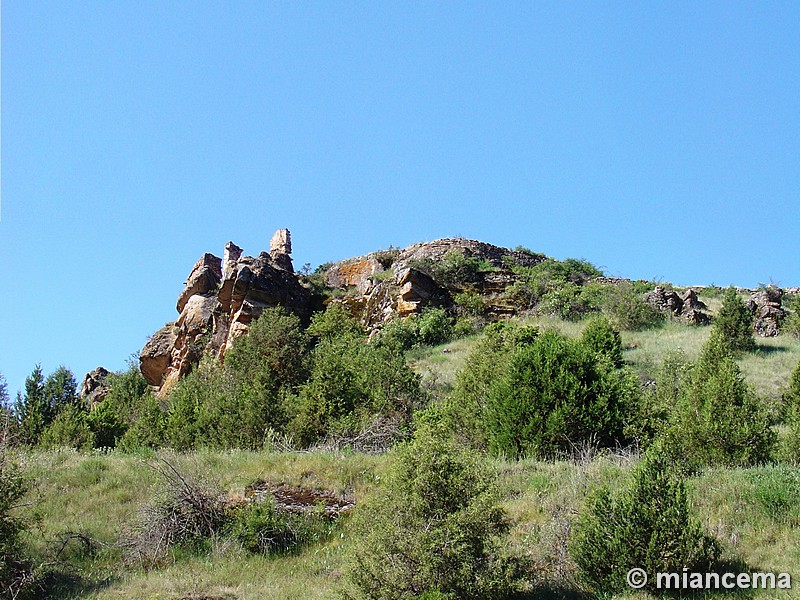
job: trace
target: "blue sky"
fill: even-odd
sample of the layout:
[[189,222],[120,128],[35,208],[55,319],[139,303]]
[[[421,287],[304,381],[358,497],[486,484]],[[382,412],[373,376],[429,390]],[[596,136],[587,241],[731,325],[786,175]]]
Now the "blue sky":
[[611,3],[555,2],[169,2],[5,0],[2,4],[2,173],[0,367],[13,393],[38,361],[48,373],[64,363],[79,377],[97,365],[119,370],[154,330],[175,317],[174,302],[195,260],[206,250],[219,254],[230,239],[252,254],[267,248],[274,229],[292,229],[295,265],[326,261],[456,234],[510,246],[522,245],[558,258],[585,257],[613,275],[671,281],[678,284],[800,285],[800,8],[796,2]]

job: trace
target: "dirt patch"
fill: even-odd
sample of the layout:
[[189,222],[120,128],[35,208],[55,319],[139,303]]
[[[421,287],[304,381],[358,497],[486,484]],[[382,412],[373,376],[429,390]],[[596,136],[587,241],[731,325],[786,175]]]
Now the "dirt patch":
[[354,499],[340,497],[330,490],[309,488],[301,486],[294,486],[284,483],[277,483],[260,480],[245,488],[245,498],[252,502],[259,502],[271,496],[277,508],[289,513],[302,514],[322,510],[327,517],[334,518],[351,510],[355,505]]

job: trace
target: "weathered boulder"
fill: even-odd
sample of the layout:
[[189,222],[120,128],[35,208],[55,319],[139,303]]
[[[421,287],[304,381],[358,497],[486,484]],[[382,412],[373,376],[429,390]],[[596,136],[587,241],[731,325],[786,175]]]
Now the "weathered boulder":
[[144,377],[151,386],[160,386],[165,375],[171,363],[172,352],[177,339],[177,328],[174,322],[170,322],[153,334],[140,352],[140,369]]
[[421,312],[422,308],[429,306],[439,306],[449,303],[449,293],[431,277],[425,273],[413,268],[404,268],[396,273],[394,283],[399,289],[396,309],[399,316],[403,317],[413,313]]
[[707,310],[707,305],[698,299],[696,291],[692,288],[687,289],[682,298],[683,307],[693,310]]
[[107,382],[107,377],[110,372],[101,365],[86,374],[80,389],[80,397],[87,407],[92,407],[102,402],[110,391],[110,387]]
[[682,298],[683,305],[680,314],[681,319],[693,325],[706,325],[710,323],[710,316],[704,311],[707,310],[707,305],[700,301],[695,290],[691,288],[687,289]]
[[197,261],[185,283],[185,287],[178,299],[176,307],[178,312],[181,312],[188,301],[191,297],[197,294],[205,294],[215,290],[220,283],[222,277],[221,264],[221,259],[207,252]]
[[654,290],[645,294],[644,300],[658,311],[675,316],[679,315],[683,307],[683,301],[677,293],[671,290],[666,290],[661,286],[656,286]]
[[763,337],[773,337],[778,335],[780,331],[780,327],[786,315],[782,307],[783,290],[773,285],[758,290],[752,293],[750,297],[746,302],[748,308],[754,316],[754,331],[759,335]]

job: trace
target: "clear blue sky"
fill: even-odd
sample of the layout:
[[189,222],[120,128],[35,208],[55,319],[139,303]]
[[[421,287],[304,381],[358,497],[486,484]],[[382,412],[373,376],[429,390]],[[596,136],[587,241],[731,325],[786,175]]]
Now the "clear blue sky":
[[153,331],[176,316],[174,302],[195,260],[206,250],[219,254],[231,239],[252,255],[267,248],[273,230],[286,226],[293,232],[295,265],[316,264],[389,247],[458,234],[508,246],[522,245],[558,258],[583,257],[620,276],[661,279],[679,284],[800,285],[800,6],[795,2],[518,2],[289,2],[67,1],[5,0],[2,4],[2,173],[0,367],[14,393],[37,361],[49,372],[64,363],[80,377],[97,364],[119,370]]

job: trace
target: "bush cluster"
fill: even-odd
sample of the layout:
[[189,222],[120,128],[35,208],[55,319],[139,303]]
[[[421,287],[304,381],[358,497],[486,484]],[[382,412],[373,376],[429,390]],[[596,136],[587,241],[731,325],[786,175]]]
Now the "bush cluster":
[[400,437],[422,397],[419,379],[406,364],[401,348],[394,344],[367,343],[363,329],[340,304],[331,304],[327,311],[316,314],[307,330],[303,330],[298,318],[278,308],[266,310],[251,326],[250,331],[227,353],[223,364],[208,356],[170,392],[169,407],[164,428],[165,443],[177,449],[197,447],[230,447],[261,448],[269,436],[284,435],[302,447],[308,447],[334,436],[352,436],[370,425],[375,417],[380,416],[397,423],[396,434]]
[[614,496],[607,486],[596,489],[589,497],[575,524],[570,542],[571,553],[590,589],[597,593],[611,594],[629,591],[625,577],[630,568],[640,568],[651,574],[663,572],[681,572],[683,568],[697,572],[709,572],[720,557],[720,546],[717,540],[705,533],[697,520],[692,517],[683,478],[663,452],[653,449],[636,468],[626,487]]
[[355,528],[358,541],[352,553],[348,574],[352,597],[379,600],[427,597],[465,600],[507,597],[517,586],[522,574],[522,561],[504,553],[501,542],[509,527],[493,484],[494,476],[478,454],[459,448],[436,423],[419,427],[411,442],[398,450],[392,471],[379,490],[358,512]]
[[426,273],[439,283],[450,289],[457,290],[471,289],[482,281],[482,273],[494,270],[494,268],[488,261],[470,256],[459,250],[450,250],[443,255],[441,259],[437,260],[427,258],[410,262],[408,266]]
[[299,514],[280,508],[271,497],[239,505],[228,501],[218,486],[207,478],[188,474],[180,470],[169,460],[162,458],[150,464],[160,476],[153,498],[143,508],[129,535],[122,542],[127,560],[149,569],[166,563],[180,551],[191,553],[206,552],[215,541],[224,539],[237,541],[244,550],[254,553],[275,554],[294,552],[305,544],[322,540],[331,533],[335,522],[322,511]]
[[800,463],[800,361],[793,371],[789,383],[788,388],[783,397],[784,403],[784,418],[787,428],[785,443],[785,455],[788,460],[795,463]]
[[411,315],[403,319],[395,319],[386,324],[381,331],[379,341],[385,345],[396,345],[403,350],[407,350],[416,346],[427,345],[438,345],[446,342],[453,336],[454,326],[454,321],[443,308],[428,308],[418,315]]
[[477,447],[486,448],[496,454],[517,457],[530,455],[548,457],[570,452],[576,446],[587,443],[609,448],[625,442],[624,426],[627,414],[635,408],[640,393],[638,381],[628,369],[622,368],[619,334],[605,321],[597,321],[587,328],[582,340],[571,340],[551,331],[539,334],[538,330],[504,323],[494,324],[486,328],[487,336],[468,358],[466,368],[458,375],[453,395],[438,409],[454,432]]
[[512,266],[514,272],[521,278],[506,291],[506,298],[514,304],[523,309],[532,309],[539,306],[541,311],[572,320],[577,319],[590,312],[597,310],[583,293],[583,285],[591,279],[602,275],[601,271],[587,261],[569,258],[563,261],[552,259],[546,259],[532,267]]
[[753,330],[753,316],[734,287],[728,287],[723,294],[723,303],[712,324],[712,335],[717,338],[717,342],[731,352],[752,351],[756,346]]

